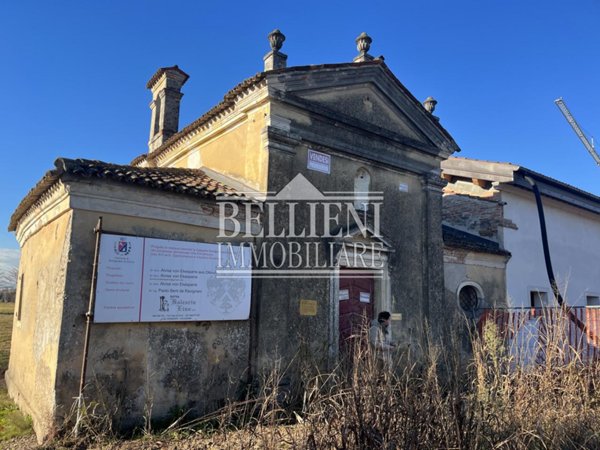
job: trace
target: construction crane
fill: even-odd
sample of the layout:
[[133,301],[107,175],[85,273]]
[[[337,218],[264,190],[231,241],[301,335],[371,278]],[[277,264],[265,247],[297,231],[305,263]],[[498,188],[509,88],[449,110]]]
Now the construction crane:
[[595,161],[600,167],[600,157],[595,150],[593,142],[589,141],[574,118],[562,98],[555,99],[555,103],[558,107],[572,128],[586,148]]

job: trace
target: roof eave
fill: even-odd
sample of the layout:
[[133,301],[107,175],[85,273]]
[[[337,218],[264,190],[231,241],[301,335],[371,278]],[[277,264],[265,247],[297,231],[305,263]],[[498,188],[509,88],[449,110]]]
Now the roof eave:
[[[198,169],[168,168],[142,168],[131,166],[106,163],[99,161],[85,160],[81,159],[57,158],[54,163],[56,168],[47,172],[42,178],[21,201],[9,221],[8,231],[16,231],[20,220],[59,180],[87,179],[94,178],[105,181],[120,182],[134,186],[158,189],[167,192],[204,198],[225,196],[233,200],[252,200],[234,189],[210,176]],[[185,180],[190,178],[201,181],[191,184]],[[165,178],[156,180],[160,172]],[[177,177],[170,181],[169,177]]]

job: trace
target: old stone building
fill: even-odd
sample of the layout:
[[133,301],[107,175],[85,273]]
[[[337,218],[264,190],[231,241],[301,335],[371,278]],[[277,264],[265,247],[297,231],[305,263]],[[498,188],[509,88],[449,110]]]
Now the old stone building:
[[[335,365],[343,339],[357,316],[388,310],[393,313],[393,337],[404,345],[417,345],[426,321],[440,337],[453,309],[444,302],[441,163],[459,148],[432,112],[436,102],[431,98],[422,105],[400,82],[381,59],[368,54],[372,39],[364,33],[357,38],[358,56],[351,62],[313,66],[287,67],[287,56],[280,52],[284,37],[277,29],[269,35],[271,50],[264,58],[264,71],[240,83],[225,95],[224,100],[180,131],[178,127],[179,104],[188,75],[176,66],[162,68],[147,82],[152,94],[149,150],[125,166],[93,161],[60,159],[19,205],[10,222],[22,248],[17,310],[7,381],[10,394],[33,418],[38,437],[42,438],[63,420],[77,394],[83,359],[87,360],[87,394],[118,407],[119,423],[134,426],[150,408],[152,417],[164,417],[176,407],[201,413],[236,395],[273,367],[291,368],[303,362],[327,368]],[[233,320],[119,321],[92,323],[88,354],[84,359],[85,319],[94,273],[95,227],[101,215],[103,231],[117,236],[212,244],[229,240],[267,250],[252,263],[251,299],[246,315]],[[127,255],[131,250],[127,241],[113,252]],[[305,248],[301,269],[292,258]],[[201,294],[193,302],[206,302]]]

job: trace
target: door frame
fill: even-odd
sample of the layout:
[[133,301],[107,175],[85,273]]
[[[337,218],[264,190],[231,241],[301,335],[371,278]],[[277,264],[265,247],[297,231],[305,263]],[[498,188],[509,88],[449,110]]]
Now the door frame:
[[[342,263],[336,264],[334,271],[330,277],[330,292],[329,337],[328,350],[329,368],[333,369],[337,363],[339,355],[339,275],[340,269],[362,269],[361,264],[353,265],[354,257],[353,251],[347,244],[343,244],[346,248],[346,253],[349,257]],[[374,274],[374,298],[373,305],[375,318],[380,311],[391,311],[392,307],[391,290],[388,266],[388,255],[386,251],[380,251],[376,253],[368,252],[362,255],[362,260],[368,265],[372,266],[375,262],[377,266],[382,268],[380,273]],[[339,261],[339,255],[335,262]]]

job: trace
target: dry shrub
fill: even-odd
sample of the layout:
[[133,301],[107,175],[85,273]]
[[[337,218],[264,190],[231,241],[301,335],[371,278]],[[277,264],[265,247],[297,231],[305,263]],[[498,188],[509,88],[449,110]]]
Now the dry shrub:
[[417,351],[397,350],[393,367],[386,367],[366,342],[366,332],[359,337],[352,353],[331,372],[313,375],[296,384],[303,387],[302,392],[294,393],[285,378],[288,369],[275,370],[259,381],[244,401],[232,402],[216,413],[166,430],[157,439],[175,439],[166,448],[205,448],[379,449],[600,449],[600,366],[595,362],[582,363],[575,348],[570,348],[564,333],[565,324],[554,320],[542,339],[535,338],[536,352],[543,354],[542,363],[525,365],[508,345],[506,332],[500,332],[492,322],[487,323],[481,334],[471,336],[472,353],[466,360],[461,355],[459,334],[447,335],[441,344],[428,337]]
[[[277,383],[275,378],[257,403],[253,400],[244,404],[246,417],[253,417],[231,434],[231,413],[223,414],[221,439],[211,440],[211,447],[233,448],[364,449],[410,449],[437,448],[470,449],[485,448],[520,449],[587,449],[600,448],[600,398],[597,387],[600,380],[600,366],[596,363],[582,364],[576,349],[569,348],[564,333],[565,325],[555,321],[542,339],[536,339],[537,351],[544,353],[543,364],[521,365],[493,323],[486,324],[481,336],[472,336],[472,354],[466,364],[461,360],[457,336],[446,337],[444,345],[435,345],[430,337],[418,352],[398,351],[393,368],[385,369],[369,345],[354,345],[354,352],[331,373],[317,375],[305,383],[302,407],[293,411],[283,408],[277,400]],[[250,414],[248,404],[253,404]]]

